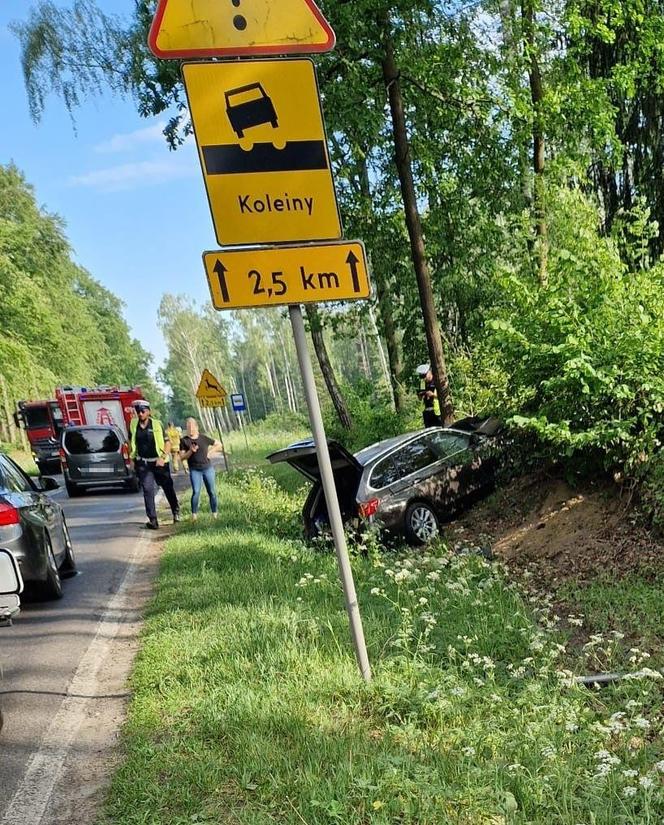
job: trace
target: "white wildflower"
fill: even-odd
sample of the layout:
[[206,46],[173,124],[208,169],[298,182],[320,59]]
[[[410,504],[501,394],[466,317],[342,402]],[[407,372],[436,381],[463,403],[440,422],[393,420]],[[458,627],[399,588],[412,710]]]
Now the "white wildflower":
[[638,771],[633,769],[622,770],[622,775],[626,778],[636,778],[638,775]]
[[627,786],[622,790],[623,797],[628,798],[634,797],[635,796],[637,791],[636,787],[632,786]]
[[647,789],[651,789],[654,785],[654,780],[651,776],[647,775],[648,776],[642,776],[639,780],[639,784],[642,788]]
[[643,717],[638,717],[634,720],[634,724],[639,728],[643,730],[647,730],[651,727],[651,723]]
[[475,748],[471,746],[467,746],[462,749],[462,753],[466,756],[468,757],[475,756],[476,752]]

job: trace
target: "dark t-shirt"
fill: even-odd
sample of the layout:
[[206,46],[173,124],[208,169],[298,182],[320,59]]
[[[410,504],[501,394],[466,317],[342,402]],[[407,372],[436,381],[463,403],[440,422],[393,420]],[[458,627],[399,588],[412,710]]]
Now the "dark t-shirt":
[[147,427],[143,428],[138,424],[136,434],[136,444],[137,456],[141,458],[157,458],[158,454],[155,441],[153,429],[153,423],[149,418]]
[[197,439],[193,439],[189,436],[184,436],[180,442],[180,451],[189,451],[193,443],[198,445],[199,449],[187,459],[188,463],[190,469],[201,470],[207,469],[210,465],[210,461],[208,457],[208,450],[214,443],[215,440],[200,432]]

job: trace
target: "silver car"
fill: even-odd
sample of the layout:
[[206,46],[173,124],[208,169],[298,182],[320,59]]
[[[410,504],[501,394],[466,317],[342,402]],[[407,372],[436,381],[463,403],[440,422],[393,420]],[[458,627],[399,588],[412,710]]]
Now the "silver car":
[[[403,536],[412,544],[425,544],[439,536],[441,524],[475,500],[493,490],[498,457],[494,436],[498,430],[496,419],[467,419],[452,428],[437,427],[405,434],[376,443],[352,455],[336,442],[329,443],[334,475],[344,522],[352,525],[359,524],[362,519],[376,522],[387,531]],[[286,461],[313,482],[313,487],[304,505],[303,516],[306,537],[313,538],[325,532],[329,523],[313,440],[305,440],[267,456],[272,463]]]
[[63,430],[61,438],[61,462],[67,491],[70,497],[77,497],[87,490],[105,487],[118,487],[130,492],[139,492],[139,482],[129,456],[129,446],[123,432],[116,427],[108,425],[84,425],[67,427]]
[[57,489],[58,485],[54,479],[48,478],[31,479],[7,456],[0,453],[0,547],[10,550],[17,561],[24,581],[38,590],[46,598],[57,599],[63,595],[61,578],[75,574],[76,566],[73,548],[62,507],[45,492]]

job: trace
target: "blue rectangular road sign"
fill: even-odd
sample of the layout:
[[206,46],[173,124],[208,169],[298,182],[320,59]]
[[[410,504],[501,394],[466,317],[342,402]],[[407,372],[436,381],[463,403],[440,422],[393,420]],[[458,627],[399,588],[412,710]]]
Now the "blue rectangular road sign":
[[235,393],[231,395],[232,409],[236,412],[242,412],[246,411],[246,405],[244,397],[241,393]]

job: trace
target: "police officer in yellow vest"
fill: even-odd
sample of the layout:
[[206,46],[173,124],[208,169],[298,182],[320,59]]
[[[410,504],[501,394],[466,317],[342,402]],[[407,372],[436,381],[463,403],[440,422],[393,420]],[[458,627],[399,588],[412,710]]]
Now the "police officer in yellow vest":
[[133,403],[138,416],[130,421],[130,456],[134,462],[135,468],[143,490],[147,520],[146,528],[155,530],[159,528],[155,503],[157,487],[162,488],[172,511],[174,521],[180,521],[179,506],[170,471],[169,461],[171,450],[171,444],[160,421],[152,418],[149,402],[140,399]]
[[420,388],[418,392],[418,396],[423,404],[423,427],[442,426],[441,411],[433,374],[429,363],[418,366],[416,371],[420,379]]

